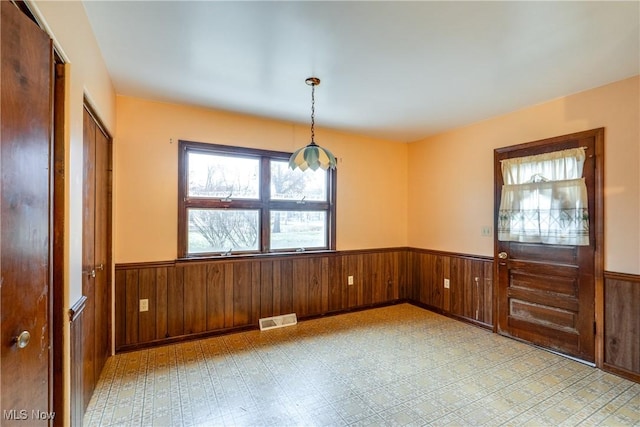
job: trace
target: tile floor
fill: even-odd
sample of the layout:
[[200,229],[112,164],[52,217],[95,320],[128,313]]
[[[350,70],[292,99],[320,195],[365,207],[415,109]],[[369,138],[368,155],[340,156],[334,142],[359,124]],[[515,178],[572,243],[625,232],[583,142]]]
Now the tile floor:
[[251,331],[116,355],[108,360],[84,419],[87,426],[340,426],[344,425],[525,426],[640,426],[640,385],[551,353],[436,314],[408,304],[392,306],[301,322],[294,326],[266,331]]

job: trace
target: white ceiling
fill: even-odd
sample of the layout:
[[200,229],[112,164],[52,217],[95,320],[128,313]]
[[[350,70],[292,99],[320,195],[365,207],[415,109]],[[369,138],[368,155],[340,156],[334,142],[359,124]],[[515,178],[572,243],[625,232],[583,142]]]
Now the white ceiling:
[[308,124],[310,112],[310,88],[303,81],[310,76],[318,76],[322,82],[316,89],[316,125],[400,141],[411,141],[548,100],[640,74],[640,1],[531,2],[378,2],[296,1],[289,2],[139,1],[84,1],[84,5],[118,94],[214,108]]

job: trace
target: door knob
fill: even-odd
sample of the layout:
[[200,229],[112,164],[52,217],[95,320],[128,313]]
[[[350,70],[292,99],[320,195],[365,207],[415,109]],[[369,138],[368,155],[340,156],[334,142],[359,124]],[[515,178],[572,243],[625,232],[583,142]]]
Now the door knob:
[[22,331],[18,336],[14,337],[13,341],[19,349],[21,349],[26,348],[30,341],[30,333],[27,331]]
[[104,265],[102,264],[95,266],[92,270],[88,271],[83,271],[83,274],[87,274],[89,278],[95,278],[97,273],[97,271],[103,271],[104,269]]
[[501,252],[498,254],[498,258],[503,259],[507,259],[508,255],[506,252]]

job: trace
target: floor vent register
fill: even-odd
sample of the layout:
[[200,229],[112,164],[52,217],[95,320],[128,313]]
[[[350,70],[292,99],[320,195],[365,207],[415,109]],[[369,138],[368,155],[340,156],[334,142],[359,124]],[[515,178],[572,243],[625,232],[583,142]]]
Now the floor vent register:
[[282,315],[264,318],[259,319],[259,325],[261,331],[288,326],[291,326],[297,324],[297,317],[295,313],[290,314]]

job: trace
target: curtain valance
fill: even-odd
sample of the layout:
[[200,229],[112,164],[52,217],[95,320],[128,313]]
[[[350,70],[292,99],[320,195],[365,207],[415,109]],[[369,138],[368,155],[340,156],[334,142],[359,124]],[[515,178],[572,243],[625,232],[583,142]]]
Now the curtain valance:
[[498,239],[502,241],[533,242],[551,244],[574,245],[589,245],[589,218],[586,185],[582,175],[585,158],[585,148],[576,148],[538,155],[503,160],[501,164],[504,182],[499,213],[498,230]]

